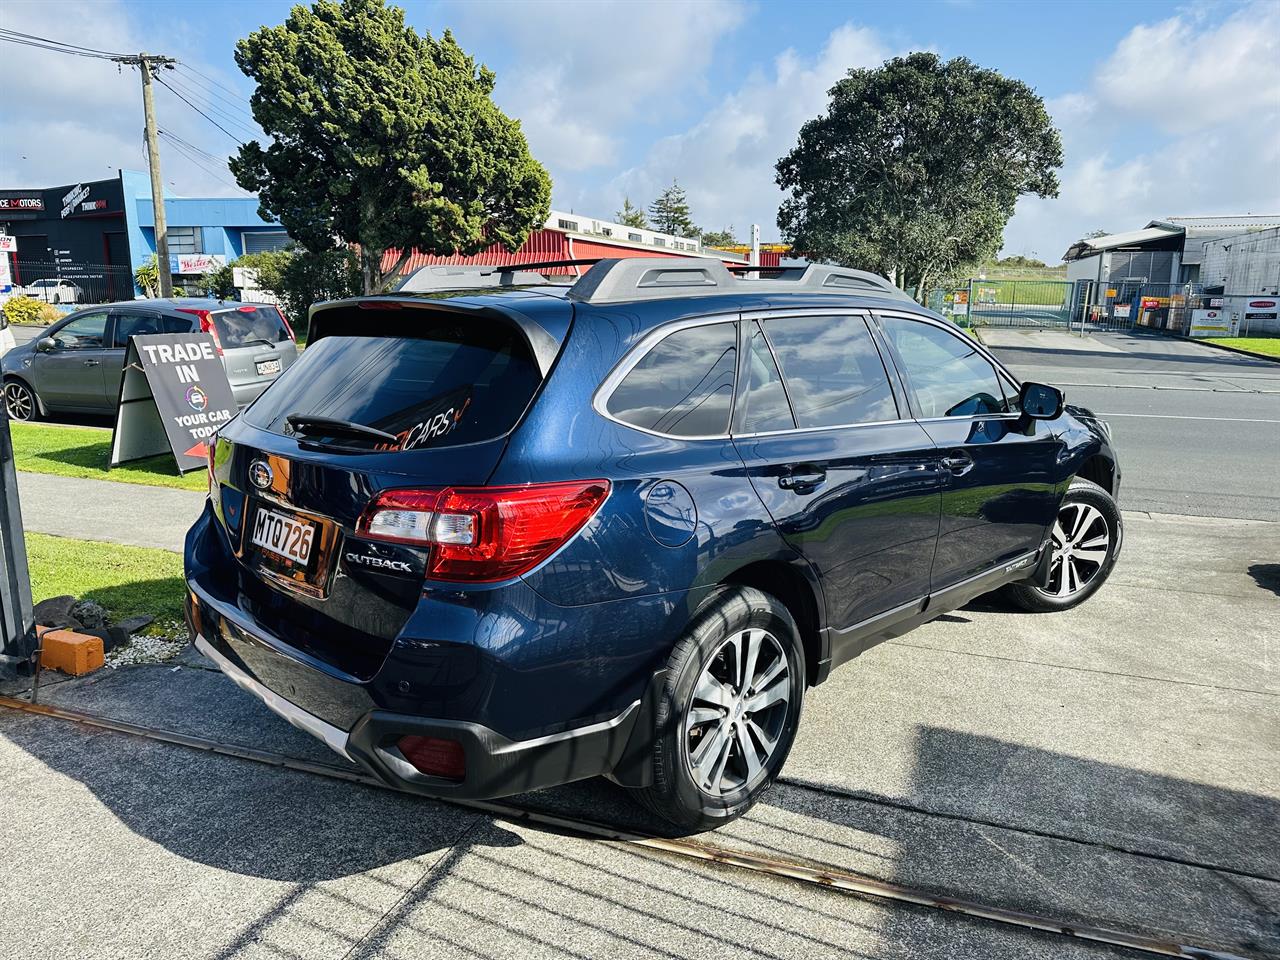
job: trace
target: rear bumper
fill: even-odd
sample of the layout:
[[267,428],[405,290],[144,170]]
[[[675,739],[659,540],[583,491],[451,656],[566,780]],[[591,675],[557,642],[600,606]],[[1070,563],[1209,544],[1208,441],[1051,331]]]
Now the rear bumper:
[[[199,586],[189,581],[188,614],[196,647],[238,685],[296,727],[320,739],[340,755],[360,765],[389,786],[440,798],[491,799],[611,773],[622,759],[642,711],[639,699],[608,720],[526,740],[512,740],[480,723],[415,716],[374,708],[363,686],[330,676],[318,677],[316,668],[281,651],[279,646],[199,591]],[[458,741],[465,757],[465,779],[458,781],[426,776],[407,762],[395,744],[406,734]],[[338,707],[326,711],[332,717],[357,716],[348,729],[297,705],[280,691],[302,689],[310,700],[323,688]],[[271,686],[261,680],[269,675]]]

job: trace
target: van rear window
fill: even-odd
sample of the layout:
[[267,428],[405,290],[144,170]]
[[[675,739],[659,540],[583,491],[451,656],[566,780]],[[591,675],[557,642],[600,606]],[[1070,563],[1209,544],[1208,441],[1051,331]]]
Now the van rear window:
[[276,307],[269,305],[245,305],[231,309],[214,313],[212,319],[217,330],[219,342],[224,350],[259,344],[263,341],[273,344],[290,339],[289,334]]
[[[426,326],[411,337],[328,336],[307,347],[299,359],[243,414],[249,424],[284,435],[298,436],[339,446],[395,451],[445,447],[493,439],[508,432],[520,418],[541,381],[540,372],[521,334],[509,328],[448,321]],[[307,424],[299,431],[289,420],[297,424],[308,418],[326,418],[370,428],[395,437],[395,442],[346,430],[326,435],[324,425]]]

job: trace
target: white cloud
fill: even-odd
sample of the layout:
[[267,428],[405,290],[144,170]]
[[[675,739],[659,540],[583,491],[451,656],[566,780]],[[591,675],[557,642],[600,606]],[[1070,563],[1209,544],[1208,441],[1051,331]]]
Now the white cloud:
[[[108,60],[80,57],[6,42],[2,44],[5,69],[5,109],[0,122],[0,184],[11,187],[42,187],[114,177],[117,167],[146,170],[140,80],[136,68],[120,66]],[[165,51],[208,75],[215,72],[193,52],[139,33],[120,0],[48,3],[6,0],[0,13],[0,24],[14,31],[113,52]],[[160,154],[166,188],[183,195],[245,195],[235,187],[224,160],[236,145],[161,86],[154,90],[159,127],[222,159],[193,162],[162,138]],[[207,92],[207,85],[182,71],[165,71],[165,78],[186,91],[187,97],[245,140],[248,135],[220,111],[235,114],[235,108]],[[247,123],[247,102],[241,115]]]
[[701,0],[695,3],[663,2],[562,2],[465,4],[449,8],[448,16],[465,46],[469,36],[484,37],[490,45],[496,37],[514,48],[514,63],[499,72],[495,98],[509,114],[520,119],[534,155],[555,170],[575,172],[615,164],[621,159],[625,129],[679,113],[690,94],[700,92],[717,43],[741,24],[746,13],[740,0]]
[[619,174],[596,199],[598,205],[616,204],[624,193],[636,199],[649,199],[677,178],[688,193],[695,221],[705,229],[719,229],[731,223],[744,237],[751,223],[759,223],[766,240],[776,235],[776,217],[782,194],[774,183],[774,163],[794,145],[801,125],[825,110],[828,89],[851,68],[877,65],[889,56],[875,31],[846,24],[833,31],[816,58],[806,59],[790,48],[776,57],[771,74],[754,72],[736,92],[716,104],[686,132],[659,140],[640,164]]
[[1070,243],[1094,229],[1121,231],[1140,228],[1151,220],[1167,216],[1257,213],[1280,214],[1280,4],[1263,1],[1240,8],[1215,26],[1194,13],[1183,13],[1158,23],[1138,25],[1124,37],[1096,71],[1091,88],[1052,99],[1046,105],[1063,135],[1065,159],[1059,199],[1022,198],[1005,233],[1005,254],[1031,254],[1055,263]]

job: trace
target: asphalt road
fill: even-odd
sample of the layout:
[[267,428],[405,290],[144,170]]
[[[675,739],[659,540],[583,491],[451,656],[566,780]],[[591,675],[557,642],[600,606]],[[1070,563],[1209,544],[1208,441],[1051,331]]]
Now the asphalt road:
[[1235,355],[1190,342],[1146,334],[1098,333],[1084,339],[1058,331],[986,328],[981,337],[1018,376],[1062,386],[1069,402],[1085,406],[1110,421],[1123,468],[1121,504],[1124,509],[1199,516],[1280,520],[1280,389],[1280,364]]

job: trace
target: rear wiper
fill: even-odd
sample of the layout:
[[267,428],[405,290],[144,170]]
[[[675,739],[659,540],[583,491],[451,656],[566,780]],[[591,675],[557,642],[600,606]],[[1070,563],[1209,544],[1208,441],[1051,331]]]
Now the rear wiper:
[[295,433],[319,435],[366,437],[399,446],[400,438],[394,435],[375,428],[351,421],[327,417],[296,414],[286,416],[286,421]]
[[241,341],[241,342],[235,346],[241,347],[256,344],[264,344],[271,347],[275,347],[276,343],[265,338],[256,338]]

